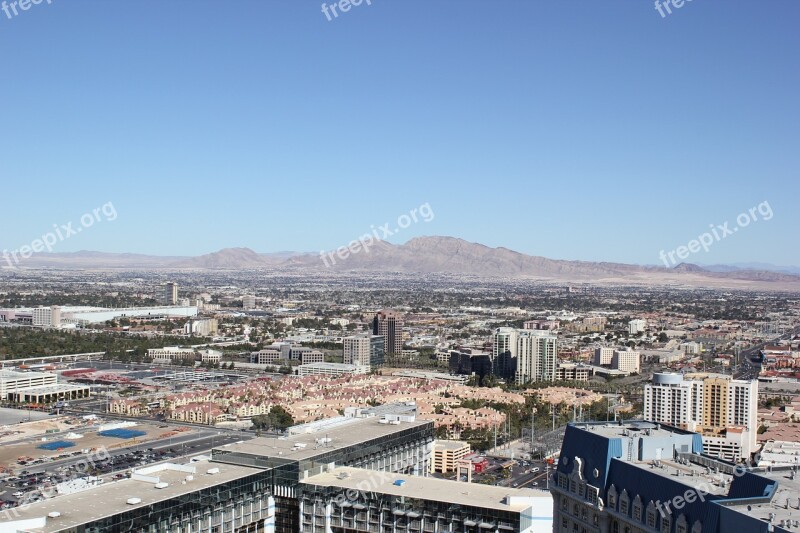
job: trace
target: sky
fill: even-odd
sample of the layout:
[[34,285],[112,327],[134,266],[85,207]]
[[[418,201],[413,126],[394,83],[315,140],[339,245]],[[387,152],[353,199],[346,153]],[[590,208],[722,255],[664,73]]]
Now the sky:
[[0,11],[1,95],[0,106],[0,249],[14,250],[64,228],[50,248],[55,252],[89,250],[170,255],[196,255],[244,245],[259,252],[332,250],[389,222],[395,244],[423,235],[445,235],[549,258],[660,264],[660,256],[720,227],[712,242],[687,260],[699,264],[752,262],[799,266],[800,118],[800,4],[795,0],[693,0],[662,16],[650,0],[371,0],[332,15],[329,2],[298,0],[158,1],[46,0],[23,11]]

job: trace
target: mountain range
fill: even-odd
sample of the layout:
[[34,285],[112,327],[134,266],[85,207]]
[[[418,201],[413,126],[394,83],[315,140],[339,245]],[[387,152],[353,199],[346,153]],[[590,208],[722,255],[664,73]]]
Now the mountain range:
[[750,287],[800,289],[800,277],[789,270],[781,271],[732,265],[701,266],[685,262],[673,268],[615,263],[549,259],[544,257],[527,255],[502,247],[494,248],[452,237],[417,237],[403,244],[393,244],[379,240],[371,246],[363,248],[343,259],[334,253],[326,254],[291,252],[260,254],[248,248],[230,248],[195,257],[161,256],[88,252],[37,254],[19,266],[27,268],[85,269],[252,270],[276,268],[315,271],[359,271],[413,273],[443,273],[484,277],[526,278],[575,282],[658,284],[744,288]]

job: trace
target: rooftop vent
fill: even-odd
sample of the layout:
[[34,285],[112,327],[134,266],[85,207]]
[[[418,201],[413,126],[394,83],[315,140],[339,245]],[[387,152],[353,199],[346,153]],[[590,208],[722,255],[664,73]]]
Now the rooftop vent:
[[61,513],[56,511],[55,511],[48,513],[48,517],[53,518],[57,518],[61,516]]
[[394,487],[395,486],[401,487],[405,485],[406,481],[401,479],[399,480],[395,480],[393,483]]
[[207,470],[207,474],[210,475],[215,475],[220,473],[220,469],[218,468],[212,468]]
[[126,503],[129,505],[136,505],[141,503],[143,501],[139,498],[135,497],[131,498],[129,498]]
[[164,482],[160,482],[156,484],[155,483],[155,488],[158,489],[163,489],[168,487],[169,485],[168,483]]

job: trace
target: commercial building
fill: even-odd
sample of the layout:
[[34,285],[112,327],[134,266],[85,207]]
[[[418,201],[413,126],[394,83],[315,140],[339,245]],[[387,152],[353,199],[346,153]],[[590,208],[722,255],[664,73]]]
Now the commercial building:
[[611,368],[628,374],[639,373],[641,358],[640,352],[629,349],[620,349],[618,350],[614,350],[611,363]]
[[572,363],[561,363],[556,367],[555,374],[555,381],[578,381],[587,382],[592,371],[591,367]]
[[194,361],[197,355],[195,350],[191,348],[169,347],[163,347],[165,348],[152,349],[148,349],[146,356],[154,361],[160,361],[189,360]]
[[343,338],[343,363],[348,364],[370,367],[374,369],[383,365],[385,361],[385,343],[386,337],[379,335],[362,334],[354,336]]
[[601,366],[608,367],[626,374],[637,373],[640,371],[641,359],[641,353],[628,348],[598,347],[595,349],[593,362],[595,366]]
[[23,389],[28,389],[34,387],[49,386],[57,384],[57,377],[55,374],[38,372],[20,372],[8,370],[0,370],[0,400],[8,400],[10,393]]
[[188,335],[203,336],[215,336],[218,332],[218,320],[214,318],[202,318],[204,319],[189,320],[184,326],[184,333]]
[[376,314],[373,320],[373,335],[382,336],[385,338],[385,353],[388,355],[401,354],[404,342],[403,331],[404,322],[401,314],[390,310],[382,310]]
[[53,306],[49,307],[44,307],[34,308],[32,311],[32,325],[37,326],[59,328],[61,324],[62,312],[61,313],[62,308],[59,306]]
[[243,296],[243,308],[246,310],[251,310],[256,308],[256,297],[253,295],[247,295]]
[[431,472],[438,473],[444,473],[455,472],[459,461],[471,453],[471,448],[469,443],[460,441],[444,440],[438,440],[434,443],[433,452],[433,457],[431,467]]
[[492,354],[485,352],[468,348],[450,351],[448,356],[449,370],[450,374],[463,375],[474,375],[478,377],[479,383],[482,383],[483,379],[492,373]]
[[263,349],[259,351],[251,353],[250,359],[251,363],[264,364],[274,364],[283,358],[280,350],[272,348],[267,349]]
[[800,484],[788,471],[778,472],[751,471],[703,454],[703,437],[696,433],[648,422],[626,423],[580,423],[567,426],[557,467],[550,480],[553,503],[553,532],[630,533],[636,532],[659,533],[784,533],[796,529],[793,525],[797,517],[795,505]]
[[629,331],[629,335],[635,335],[639,333],[644,333],[646,329],[647,325],[646,321],[642,319],[636,319],[629,321],[628,326]]
[[644,417],[655,422],[663,423],[691,431],[702,433],[705,453],[734,461],[749,457],[756,451],[758,386],[758,381],[733,380],[731,376],[712,374],[686,374],[655,373],[651,383],[644,386]]
[[14,403],[51,405],[58,402],[89,398],[90,396],[90,388],[88,385],[68,384],[59,384],[54,384],[37,386],[17,389],[8,393],[7,401]]
[[323,363],[301,364],[294,369],[297,376],[322,375],[334,376],[353,375],[360,375],[369,373],[369,366],[355,365],[336,363]]
[[519,330],[514,328],[502,327],[496,330],[493,336],[492,365],[492,372],[499,377],[522,384],[533,381],[555,381],[555,371],[557,359],[557,337],[549,334],[545,331],[531,330]]
[[370,336],[366,334],[343,338],[343,364],[368,366],[370,355]]
[[610,347],[596,347],[594,354],[594,365],[599,366],[610,366],[612,362],[614,352],[614,348]]
[[543,533],[552,531],[551,511],[552,503],[550,495],[542,491],[498,487],[489,485],[467,484],[453,481],[335,466],[303,480],[301,484],[300,509],[303,531],[312,533],[345,532],[506,532]]
[[167,306],[178,305],[178,284],[174,282],[168,282],[163,286],[162,301],[163,305]]

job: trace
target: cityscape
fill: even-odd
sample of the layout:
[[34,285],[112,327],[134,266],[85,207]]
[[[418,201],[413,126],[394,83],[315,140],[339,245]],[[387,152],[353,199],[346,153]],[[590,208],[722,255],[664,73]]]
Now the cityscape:
[[9,103],[0,122],[3,229],[0,233],[0,533],[787,533],[800,531],[800,274],[797,147],[800,6],[787,0],[726,6],[680,0],[649,3],[533,1],[523,2],[344,0],[321,2],[208,2],[145,4],[16,0],[0,4],[0,41],[7,53]]

